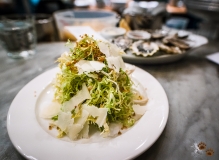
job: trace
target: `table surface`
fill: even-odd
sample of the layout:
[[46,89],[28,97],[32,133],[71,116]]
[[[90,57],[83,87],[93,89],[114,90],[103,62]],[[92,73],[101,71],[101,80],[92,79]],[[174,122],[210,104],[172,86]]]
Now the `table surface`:
[[[167,94],[169,102],[169,115],[166,127],[161,135],[155,143],[146,151],[136,158],[136,160],[177,160],[175,159],[190,160],[192,159],[197,160],[219,160],[219,154],[219,89],[219,66],[209,61],[205,57],[205,55],[219,51],[219,42],[209,42],[208,44],[195,50],[182,60],[173,63],[160,65],[136,65],[151,74],[160,82]],[[66,50],[64,43],[58,42],[46,43],[38,44],[36,49],[37,53],[32,59],[25,60],[23,59],[11,59],[7,57],[5,51],[0,48],[0,132],[0,160],[20,160],[24,159],[16,150],[10,140],[7,131],[6,122],[8,110],[13,99],[22,87],[23,87],[31,80],[45,71],[58,65],[54,62],[60,54]],[[199,150],[197,146],[201,142],[206,144],[206,150]],[[215,153],[211,156],[207,156],[206,152],[210,147]]]

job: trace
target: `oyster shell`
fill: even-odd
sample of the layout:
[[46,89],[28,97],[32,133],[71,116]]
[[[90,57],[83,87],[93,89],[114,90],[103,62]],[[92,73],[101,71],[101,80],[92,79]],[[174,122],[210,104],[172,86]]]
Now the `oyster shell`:
[[127,32],[127,37],[134,40],[149,40],[151,38],[151,34],[149,32],[141,30],[133,30],[135,31],[131,31]]
[[164,44],[160,44],[159,46],[160,50],[164,51],[171,54],[180,54],[184,53],[184,50],[181,50],[179,47],[175,46],[168,46]]
[[113,40],[112,42],[122,49],[123,50],[125,51],[126,49],[130,48],[130,47],[132,44],[132,40],[122,36],[120,37],[119,37]]
[[177,38],[181,39],[185,39],[188,38],[189,34],[189,33],[184,31],[180,31],[176,34]]
[[140,55],[146,57],[151,56],[159,50],[159,48],[157,44],[153,42],[145,42],[141,40],[134,42],[131,47],[132,50],[134,54],[138,55],[139,57]]
[[152,36],[150,36],[154,39],[160,39],[165,37],[166,36],[160,33],[152,33]]
[[168,32],[163,30],[157,30],[151,33],[151,38],[156,40],[157,39],[161,39],[165,37],[166,35],[167,37]]
[[173,37],[167,37],[162,40],[163,43],[168,45],[169,44],[170,44],[174,46],[179,47],[181,49],[185,49],[186,50],[190,48],[189,44],[188,44],[184,41],[175,37],[176,36],[171,36]]

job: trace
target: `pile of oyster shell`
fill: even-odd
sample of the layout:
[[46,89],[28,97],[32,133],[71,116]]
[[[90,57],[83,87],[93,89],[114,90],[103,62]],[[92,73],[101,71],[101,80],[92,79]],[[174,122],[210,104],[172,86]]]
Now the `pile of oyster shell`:
[[146,39],[140,39],[136,38],[134,39],[129,37],[127,32],[126,36],[121,36],[116,38],[112,40],[112,42],[125,51],[130,51],[134,54],[138,56],[149,57],[158,55],[169,54],[181,54],[191,48],[191,47],[188,42],[188,34],[178,34],[180,33],[171,34],[161,31],[155,31],[151,32],[147,32],[151,35]]

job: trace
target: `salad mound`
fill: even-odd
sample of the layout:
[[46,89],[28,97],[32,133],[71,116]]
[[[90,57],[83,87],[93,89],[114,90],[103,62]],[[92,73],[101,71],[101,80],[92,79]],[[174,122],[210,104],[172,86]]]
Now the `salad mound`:
[[[111,125],[116,124],[120,125],[120,129],[131,127],[137,121],[136,114],[143,115],[139,111],[140,104],[147,102],[147,97],[139,92],[133,87],[134,83],[130,77],[131,70],[127,68],[122,59],[121,56],[124,52],[119,48],[113,44],[106,42],[96,40],[88,35],[84,35],[74,46],[70,47],[70,51],[62,54],[60,58],[58,58],[59,66],[61,72],[57,74],[54,83],[55,92],[54,97],[54,101],[48,106],[45,109],[42,113],[42,117],[52,119],[51,126],[57,126],[59,131],[58,137],[62,137],[66,134],[72,140],[89,137],[89,128],[93,126],[100,130],[103,137],[112,136]],[[70,46],[74,44],[69,41],[68,40],[67,45]]]

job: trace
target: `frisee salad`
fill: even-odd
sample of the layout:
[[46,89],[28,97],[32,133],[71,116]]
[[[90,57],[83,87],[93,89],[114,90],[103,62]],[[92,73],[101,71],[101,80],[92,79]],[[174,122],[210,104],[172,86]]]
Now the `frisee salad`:
[[[140,108],[147,103],[147,96],[136,89],[135,84],[131,75],[134,68],[126,65],[120,55],[125,53],[115,45],[108,42],[96,40],[88,35],[83,35],[79,41],[75,43],[67,42],[67,46],[70,46],[70,51],[62,54],[58,59],[60,71],[57,75],[53,83],[53,86],[55,90],[53,102],[46,106],[41,113],[41,117],[51,120],[50,127],[55,126],[58,130],[58,137],[68,136],[72,140],[84,138],[89,138],[89,128],[94,127],[100,132],[101,137],[115,136],[121,133],[120,131],[125,128],[128,128],[134,125],[137,120],[144,114],[145,109]],[[116,131],[112,131],[115,129],[115,125],[119,126]]]

